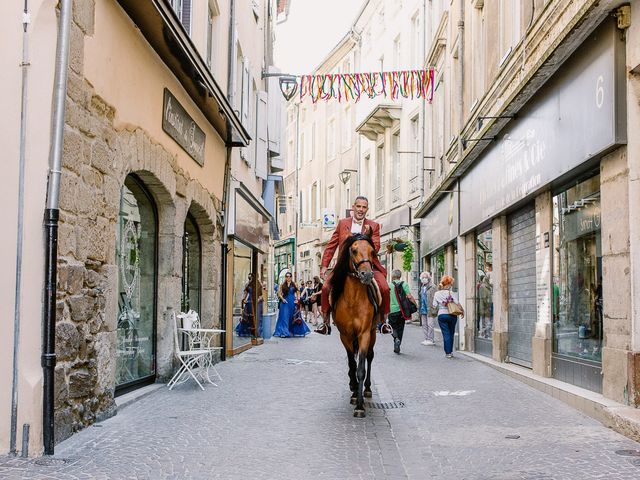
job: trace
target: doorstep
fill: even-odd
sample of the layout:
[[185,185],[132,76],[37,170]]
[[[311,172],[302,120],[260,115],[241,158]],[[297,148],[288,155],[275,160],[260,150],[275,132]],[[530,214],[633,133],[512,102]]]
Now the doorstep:
[[532,387],[562,401],[570,406],[591,417],[608,427],[636,441],[640,441],[640,409],[624,405],[609,399],[600,394],[551,378],[542,377],[535,374],[530,370],[513,364],[498,362],[490,358],[470,352],[460,351],[459,353],[484,363],[499,371]]
[[149,395],[166,386],[166,384],[162,383],[156,383],[143,387],[142,387],[115,398],[115,401],[118,411],[136,402]]

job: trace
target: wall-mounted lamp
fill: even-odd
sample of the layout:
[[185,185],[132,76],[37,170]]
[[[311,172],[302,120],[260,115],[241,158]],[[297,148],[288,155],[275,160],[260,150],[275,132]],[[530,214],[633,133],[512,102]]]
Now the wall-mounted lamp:
[[492,141],[496,139],[495,135],[494,137],[478,138],[462,139],[462,143],[463,149],[467,149],[467,143],[470,142],[488,141]]
[[477,129],[478,131],[482,129],[484,119],[512,119],[517,118],[515,114],[511,115],[489,116],[478,116],[477,119]]
[[269,73],[263,70],[262,74],[262,78],[277,77],[279,78],[279,86],[282,94],[284,98],[288,101],[296,94],[298,88],[297,77],[293,75],[289,74],[277,73]]
[[339,177],[342,183],[346,185],[349,181],[351,177],[351,173],[357,173],[357,170],[349,169],[345,169],[339,173]]

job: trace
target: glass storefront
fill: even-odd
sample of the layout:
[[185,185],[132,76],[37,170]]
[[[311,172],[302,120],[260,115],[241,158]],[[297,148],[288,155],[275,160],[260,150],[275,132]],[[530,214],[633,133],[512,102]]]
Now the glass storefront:
[[602,276],[602,254],[600,222],[600,179],[597,175],[561,193],[553,198],[553,254],[552,310],[554,331],[553,344],[554,354],[570,358],[575,361],[602,363],[603,327]]
[[116,385],[117,393],[139,383],[151,382],[155,379],[156,287],[157,214],[152,198],[138,179],[130,174],[126,179],[122,189],[116,241],[116,256],[119,282],[116,357]]
[[434,284],[437,285],[444,274],[445,270],[445,255],[444,248],[432,254],[429,259],[430,263],[430,270]]
[[187,214],[184,227],[183,246],[183,261],[182,294],[181,309],[184,313],[191,309],[201,314],[200,304],[201,290],[201,267],[202,257],[201,242],[199,230],[195,221],[191,214]]
[[253,249],[237,240],[234,240],[233,257],[233,304],[232,308],[233,314],[233,350],[250,342],[254,332],[254,292],[256,291],[255,280],[255,276],[253,270]]
[[[492,272],[493,268],[492,249],[492,230],[490,229],[476,235],[476,281],[475,308],[476,314],[475,331],[476,339],[482,340],[490,342],[492,340],[493,320],[493,295]],[[476,351],[483,354],[482,347],[481,342],[476,342]],[[490,348],[486,353],[490,355],[493,353]]]

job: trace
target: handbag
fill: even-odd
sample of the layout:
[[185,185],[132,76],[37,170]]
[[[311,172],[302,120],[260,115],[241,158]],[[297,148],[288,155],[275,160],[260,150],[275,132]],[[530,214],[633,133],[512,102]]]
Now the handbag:
[[449,296],[449,298],[447,302],[447,307],[450,315],[460,316],[464,316],[464,311],[462,307],[459,303],[455,302],[452,296]]

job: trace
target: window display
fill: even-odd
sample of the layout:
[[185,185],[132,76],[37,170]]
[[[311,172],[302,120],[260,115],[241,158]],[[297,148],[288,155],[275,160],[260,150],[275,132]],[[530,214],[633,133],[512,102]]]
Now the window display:
[[476,236],[476,337],[489,340],[492,340],[493,318],[493,295],[492,272],[492,231],[488,230]]
[[116,389],[136,384],[146,379],[152,379],[155,374],[155,342],[156,324],[155,320],[157,215],[151,197],[142,184],[137,178],[130,175],[122,188],[116,243],[116,256],[119,284],[116,357]]
[[603,315],[602,288],[602,253],[600,223],[600,206],[599,175],[576,185],[553,198],[553,240],[554,244],[552,298],[552,310],[554,330],[554,352],[558,354],[600,363],[602,359],[603,333],[602,329]]

